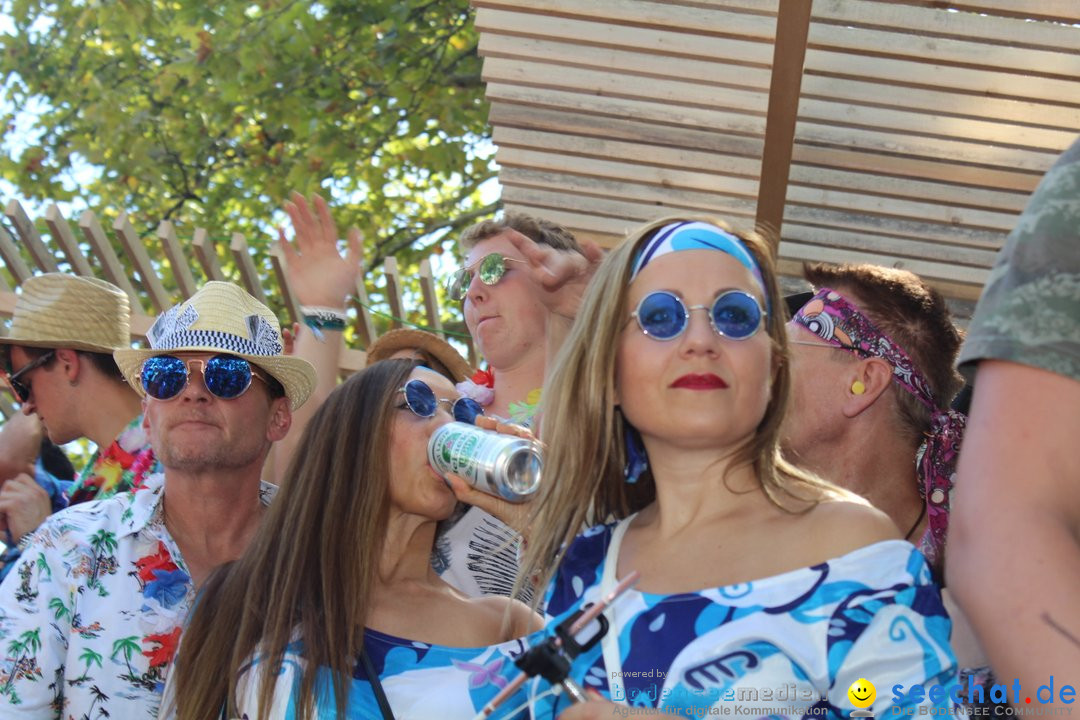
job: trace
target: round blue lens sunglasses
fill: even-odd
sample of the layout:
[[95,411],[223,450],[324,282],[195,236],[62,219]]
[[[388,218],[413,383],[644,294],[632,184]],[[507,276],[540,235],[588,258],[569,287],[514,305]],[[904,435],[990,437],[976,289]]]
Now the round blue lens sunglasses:
[[642,298],[632,315],[645,335],[663,341],[674,339],[687,329],[691,310],[708,309],[710,323],[717,335],[736,340],[748,339],[760,329],[765,314],[755,296],[740,290],[728,290],[717,296],[711,306],[702,305],[688,306],[679,296],[667,291],[655,291]]
[[147,395],[158,400],[168,400],[178,396],[190,380],[190,365],[198,363],[203,376],[203,383],[209,392],[220,399],[231,400],[240,396],[250,387],[253,377],[266,381],[259,371],[255,370],[247,360],[232,355],[220,354],[205,360],[198,358],[184,359],[169,355],[153,356],[144,362],[140,377],[142,385]]
[[450,411],[456,421],[471,424],[475,424],[476,417],[484,414],[482,406],[472,398],[460,397],[456,399],[442,398],[437,398],[432,388],[423,381],[415,379],[408,382],[397,391],[404,394],[405,403],[402,409],[406,407],[419,417],[429,418],[434,416],[440,403],[449,403]]

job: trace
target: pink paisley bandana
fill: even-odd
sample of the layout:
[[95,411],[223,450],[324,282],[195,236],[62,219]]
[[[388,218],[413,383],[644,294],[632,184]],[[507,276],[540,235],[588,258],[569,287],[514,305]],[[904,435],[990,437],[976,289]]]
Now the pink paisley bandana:
[[931,428],[917,458],[920,492],[927,502],[928,528],[920,543],[920,548],[933,568],[939,572],[944,558],[944,546],[947,534],[951,493],[955,480],[955,469],[967,416],[952,410],[939,408],[929,384],[904,350],[839,293],[829,288],[821,288],[795,315],[792,321],[808,329],[828,343],[864,357],[879,357],[892,366],[894,382],[918,399],[932,413]]

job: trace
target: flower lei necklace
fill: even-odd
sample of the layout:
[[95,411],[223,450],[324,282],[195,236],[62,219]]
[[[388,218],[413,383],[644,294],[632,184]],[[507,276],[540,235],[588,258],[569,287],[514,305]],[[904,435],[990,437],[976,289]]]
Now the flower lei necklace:
[[[478,369],[472,377],[459,383],[455,387],[463,396],[471,398],[484,407],[490,406],[494,399],[494,370],[490,369]],[[508,406],[511,421],[519,424],[528,425],[537,413],[541,402],[541,389],[537,388],[528,393],[525,400],[512,403]]]

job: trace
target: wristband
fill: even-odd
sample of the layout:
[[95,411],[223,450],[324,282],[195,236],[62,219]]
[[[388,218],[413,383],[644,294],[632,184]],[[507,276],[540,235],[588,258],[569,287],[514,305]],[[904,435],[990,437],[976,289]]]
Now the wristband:
[[345,310],[319,306],[301,306],[300,311],[304,322],[312,331],[315,337],[321,342],[325,342],[322,330],[337,331],[343,331],[346,325],[347,319]]

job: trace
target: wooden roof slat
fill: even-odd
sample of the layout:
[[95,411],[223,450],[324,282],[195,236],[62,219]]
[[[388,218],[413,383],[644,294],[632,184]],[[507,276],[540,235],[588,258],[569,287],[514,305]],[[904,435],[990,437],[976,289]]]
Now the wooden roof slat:
[[930,158],[868,152],[855,148],[823,147],[805,144],[797,140],[794,148],[793,162],[859,172],[875,173],[885,177],[892,176],[919,178],[930,178],[937,181],[962,185],[1014,191],[1030,195],[1042,174],[1037,171],[1019,171],[1014,169],[985,167],[958,163],[947,157]]
[[11,236],[4,228],[0,226],[0,256],[16,284],[20,285],[33,274],[31,270],[20,255],[17,246]]
[[648,77],[559,65],[547,62],[502,58],[490,58],[484,64],[483,79],[488,82],[496,81],[526,84],[537,87],[585,93],[594,100],[597,95],[659,101],[670,104],[679,104],[722,109],[728,112],[756,113],[763,116],[767,108],[767,93],[763,91],[728,88],[710,84]]
[[[603,57],[605,52],[634,53],[644,58],[663,57],[756,66],[766,71],[771,61],[771,36],[759,37],[732,32],[730,28],[725,36],[707,35],[690,35],[673,28],[612,25],[609,19],[592,21],[551,16],[523,15],[519,12],[481,11],[477,15],[477,25],[482,34],[480,49],[482,56],[500,48],[508,55],[528,58],[561,57],[553,52],[556,48],[536,54],[527,53],[526,48],[554,44],[574,47],[571,57],[580,54],[584,57]],[[511,43],[530,43],[515,47]]]
[[251,251],[244,236],[240,233],[231,234],[229,250],[240,273],[241,279],[245,288],[251,295],[264,304],[267,302],[260,280],[260,276],[254,264]]
[[[621,219],[632,225],[681,211],[686,213],[686,208],[682,206],[671,206],[656,200],[650,203],[632,202],[615,197],[603,197],[528,187],[522,187],[506,184],[503,189],[507,204],[518,203],[542,207],[588,212],[595,215],[606,215],[612,218]],[[731,208],[722,212],[723,216],[732,218],[739,227],[753,228],[754,205],[737,201],[732,203]],[[748,221],[740,225],[738,218],[744,218]],[[724,201],[723,197],[717,197],[716,201]]]
[[158,276],[157,270],[152,264],[143,242],[131,224],[126,211],[122,211],[112,225],[113,232],[131,260],[139,276],[140,283],[151,301],[157,313],[162,313],[171,306],[171,302]]
[[77,274],[89,277],[94,274],[87,259],[84,255],[75,238],[67,221],[58,207],[55,203],[50,203],[46,211],[45,221],[54,240],[62,250],[73,271]]
[[946,204],[940,204],[893,197],[884,197],[838,190],[827,190],[792,184],[789,189],[787,202],[792,205],[811,205],[834,208],[839,210],[898,217],[918,218],[923,221],[1009,232],[1016,223],[1016,213],[964,208]]
[[418,275],[425,312],[427,326],[434,332],[441,332],[443,327],[440,315],[436,288],[437,284],[433,275],[430,260],[426,258],[419,263]]
[[964,206],[1020,214],[1030,194],[1025,192],[1009,192],[939,183],[929,179],[912,179],[892,177],[875,173],[854,172],[831,168],[823,168],[792,163],[790,184],[806,185],[906,199],[911,199],[958,207]]
[[804,102],[810,99],[848,102],[854,105],[874,105],[891,109],[928,110],[944,116],[953,115],[974,118],[991,122],[1014,123],[1076,131],[1080,126],[1080,107],[1063,106],[1049,103],[962,94],[943,89],[904,86],[892,83],[868,82],[855,79],[820,75],[809,71],[804,77],[802,91]]
[[[501,145],[496,156],[500,165],[523,167],[553,171],[567,171],[577,174],[628,180],[667,187],[713,191],[719,190],[750,197],[756,196],[758,189],[757,177],[723,174],[725,158],[710,157],[703,154],[699,159],[683,164],[665,162],[658,152],[658,158],[609,156],[617,159],[607,160],[596,157],[571,157],[561,154],[559,149],[536,146],[532,149],[510,145]],[[709,158],[714,161],[715,172],[707,172]]]
[[978,95],[986,94],[1008,98],[1080,105],[1080,86],[1067,80],[993,70],[944,65],[916,60],[875,57],[812,47],[807,48],[806,72],[826,73],[891,84],[917,84],[929,87],[954,90],[965,94]]
[[721,133],[713,129],[703,129],[665,126],[657,133],[657,123],[633,117],[605,117],[602,123],[598,123],[596,117],[583,111],[543,108],[501,102],[492,105],[489,118],[496,134],[508,132],[529,134],[550,132],[554,136],[565,135],[587,137],[613,141],[627,141],[632,145],[643,143],[656,147],[693,148],[748,160],[758,165],[763,147],[763,138]]
[[639,182],[632,178],[606,178],[540,170],[506,164],[503,185],[525,188],[540,188],[573,196],[582,196],[648,203],[662,203],[673,211],[691,211],[696,208],[713,213],[751,215],[756,209],[755,195],[735,195],[716,188],[703,190],[698,190]]
[[848,248],[832,248],[791,241],[785,239],[780,242],[780,252],[784,257],[793,260],[834,262],[869,263],[905,269],[925,277],[944,279],[966,283],[970,283],[977,298],[981,286],[985,281],[989,273],[988,269],[960,266],[950,263],[935,262],[914,258],[901,258],[884,254],[867,252]]
[[1046,171],[1057,157],[1057,153],[1034,151],[955,139],[936,138],[851,127],[840,127],[820,122],[800,120],[797,133],[798,142],[827,144],[893,154],[931,158],[946,158],[954,162],[1027,170],[1038,173]]
[[785,209],[785,224],[805,223],[873,233],[887,233],[893,235],[998,250],[1004,241],[1005,233],[999,230],[965,227],[954,225],[928,222],[915,218],[906,218],[809,205],[789,204]]
[[785,223],[784,237],[816,245],[850,249],[894,255],[898,257],[912,257],[984,268],[992,267],[998,252],[994,249],[952,245],[939,241],[930,241],[884,235],[863,231],[856,232],[836,228],[790,223]]
[[192,238],[192,246],[197,260],[209,281],[226,281],[217,256],[215,244],[204,228],[197,228]]
[[[1023,147],[1034,151],[1043,150],[1055,156],[1061,146],[1068,146],[1076,136],[1076,128],[1066,131],[943,115],[930,112],[915,112],[892,108],[870,107],[852,103],[803,98],[799,107],[800,121],[813,121],[838,126],[860,126],[906,134],[933,136],[985,143],[996,143]],[[1080,123],[1080,108],[1076,117]]]
[[537,19],[591,19],[598,27],[590,42],[597,44],[622,44],[620,31],[636,25],[678,30],[692,34],[707,34],[740,35],[760,38],[771,43],[775,27],[775,15],[779,0],[762,0],[758,2],[726,2],[704,12],[697,6],[637,0],[530,0],[526,6],[519,0],[473,0],[472,5],[477,8],[475,25],[483,32],[499,27],[498,13],[528,15],[528,20],[510,25],[517,33],[534,34],[538,32]]
[[28,250],[38,268],[45,272],[59,272],[59,267],[54,256],[45,246],[36,228],[19,202],[13,199],[7,205],[5,214],[14,226],[21,242]]
[[[897,2],[882,2],[878,0],[815,0],[812,14],[815,21],[825,20],[847,25],[874,27],[923,36],[943,35],[965,40],[1011,45],[1021,42],[1026,46],[1040,46],[1046,49],[1075,52],[1076,35],[1074,29],[1048,22],[1027,22],[1020,19],[970,13],[944,12],[937,8],[919,7]],[[1033,3],[1029,0],[1026,4],[1030,8],[1043,3]]]
[[1017,68],[1023,68],[1024,74],[1042,74],[1064,77],[1080,75],[1080,56],[1074,52],[1040,50],[996,45],[989,49],[985,43],[964,40],[924,36],[909,32],[888,31],[815,22],[811,24],[808,41],[814,47],[848,51],[854,54],[875,56],[883,54],[914,58],[925,63],[993,68],[1017,74]]
[[495,128],[493,138],[500,152],[513,147],[528,151],[555,151],[564,156],[580,156],[584,158],[607,159],[660,167],[690,170],[700,170],[727,176],[757,177],[760,169],[760,159],[687,148],[627,142],[567,133],[522,130],[514,127],[503,126]]
[[405,318],[405,312],[402,297],[402,284],[398,264],[395,257],[387,257],[384,262],[384,271],[386,282],[386,295],[392,317],[390,321],[393,328],[398,328],[402,326],[401,320]]
[[609,97],[605,98],[601,107],[595,95],[551,89],[543,89],[498,82],[488,82],[487,95],[490,100],[502,101],[557,109],[564,108],[568,111],[594,112],[598,124],[602,122],[601,118],[614,117],[633,117],[643,120],[653,120],[660,123],[746,135],[761,138],[764,130],[764,117],[697,107],[682,106],[643,100]]
[[128,272],[120,261],[105,234],[95,214],[91,210],[86,210],[80,215],[78,226],[100,262],[107,280],[123,290],[129,297],[133,316],[141,311],[141,300],[128,278]]
[[[644,52],[642,48],[631,47],[626,49],[592,46],[578,43],[517,37],[493,33],[481,34],[479,53],[487,59],[495,58],[532,60],[543,58],[560,65],[608,70],[618,68],[638,75],[715,83],[721,80],[727,84],[764,90],[768,88],[771,71],[766,67],[748,65],[747,46],[760,44],[728,39],[705,39],[709,48],[717,53],[715,57],[699,58]],[[718,72],[718,64],[730,66],[732,71],[728,76]]]
[[190,298],[197,290],[195,281],[187,259],[180,246],[173,224],[169,221],[163,220],[159,225],[156,232],[171,268],[173,276],[183,299]]
[[269,256],[271,267],[276,278],[280,289],[284,306],[289,317],[289,323],[295,323],[300,322],[301,318],[300,305],[288,282],[286,270],[286,262],[284,252],[278,243],[274,243],[270,251]]
[[[969,12],[1028,20],[1033,18],[1069,24],[1080,24],[1080,5],[1074,0],[1039,0],[1035,3],[1030,0],[951,0],[950,6]],[[939,8],[940,0],[905,0],[906,4],[929,5],[935,8]]]

